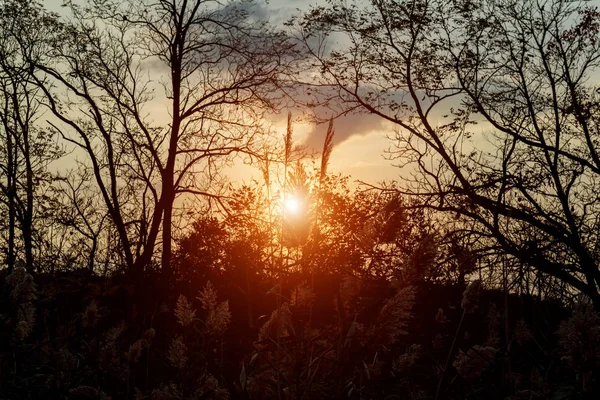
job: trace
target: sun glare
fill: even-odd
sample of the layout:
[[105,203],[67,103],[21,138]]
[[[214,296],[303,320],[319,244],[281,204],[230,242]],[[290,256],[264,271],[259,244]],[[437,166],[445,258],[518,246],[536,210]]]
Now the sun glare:
[[294,213],[298,212],[300,208],[300,204],[298,200],[293,198],[288,198],[285,202],[285,207],[288,212],[290,212]]

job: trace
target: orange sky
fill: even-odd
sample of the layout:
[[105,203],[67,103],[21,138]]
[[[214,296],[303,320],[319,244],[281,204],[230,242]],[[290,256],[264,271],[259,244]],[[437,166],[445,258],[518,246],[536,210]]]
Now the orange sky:
[[[366,119],[372,119],[367,116],[354,116],[347,118],[342,118],[333,123],[337,134],[334,138],[334,148],[330,160],[328,171],[334,174],[340,173],[351,176],[351,180],[359,180],[371,183],[396,179],[400,171],[392,165],[392,162],[384,157],[384,153],[392,143],[386,136],[392,133],[391,127],[376,123],[372,128],[358,126],[354,131],[345,120]],[[320,151],[325,134],[328,125],[294,124],[294,141],[298,144],[309,144],[315,151]],[[260,172],[256,168],[243,165],[241,162],[230,168],[227,172],[232,181],[248,181],[253,178],[260,179]],[[286,122],[283,120],[275,126],[283,138],[286,128]]]
[[[355,115],[341,118],[335,122],[336,135],[334,139],[334,148],[330,159],[329,172],[350,175],[352,180],[359,180],[371,183],[375,183],[385,180],[396,179],[400,171],[392,166],[392,162],[384,158],[384,152],[393,143],[385,137],[392,133],[392,127],[383,125],[381,120],[365,115]],[[275,24],[284,22],[300,10],[306,10],[310,4],[316,4],[320,1],[290,0],[272,0],[267,4],[263,4],[255,9],[259,17],[268,19]],[[298,144],[306,144],[310,149],[320,152],[327,127],[326,123],[318,126],[310,124],[294,124],[294,141]],[[248,181],[254,178],[260,178],[260,173],[256,168],[247,166],[239,162],[233,167],[228,169],[227,173],[233,182]],[[61,7],[62,0],[44,0],[44,5],[50,10],[61,14],[65,14],[65,9]],[[277,116],[278,121],[274,121],[275,128],[284,136],[286,127],[286,115]],[[156,103],[152,107],[162,107],[162,104]],[[159,115],[165,110],[160,110]],[[86,0],[80,0],[81,4]]]

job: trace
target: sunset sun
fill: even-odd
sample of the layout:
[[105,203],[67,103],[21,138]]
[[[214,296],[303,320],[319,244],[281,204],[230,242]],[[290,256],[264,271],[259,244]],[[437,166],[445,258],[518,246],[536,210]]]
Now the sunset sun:
[[292,198],[287,198],[285,202],[285,207],[288,212],[295,213],[299,211],[300,207],[300,203],[298,199]]

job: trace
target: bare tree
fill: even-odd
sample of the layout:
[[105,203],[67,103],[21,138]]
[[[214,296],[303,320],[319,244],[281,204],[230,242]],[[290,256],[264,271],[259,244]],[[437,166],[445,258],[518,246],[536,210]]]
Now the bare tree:
[[166,273],[170,266],[174,207],[177,197],[185,194],[217,199],[219,194],[215,189],[222,163],[239,152],[251,153],[253,145],[261,133],[260,124],[263,114],[278,105],[279,77],[286,72],[292,48],[285,35],[275,31],[254,15],[254,2],[232,2],[225,5],[215,1],[155,1],[133,0],[125,2],[89,0],[83,7],[70,2],[72,17],[68,22],[57,22],[54,48],[45,59],[35,63],[39,83],[54,118],[49,121],[55,131],[86,155],[102,197],[123,248],[125,263],[130,270],[139,272],[150,262],[158,245],[162,247],[161,264]]
[[90,176],[92,172],[81,167],[82,174],[68,173],[64,176],[59,178],[54,186],[53,197],[58,210],[55,221],[77,234],[78,240],[76,240],[84,250],[88,270],[93,273],[95,269],[96,259],[101,249],[103,236],[107,235],[111,228],[107,222],[108,214]]
[[[50,182],[51,177],[48,173],[48,164],[57,158],[60,154],[51,134],[36,124],[41,114],[39,89],[33,83],[33,71],[28,60],[37,60],[47,48],[47,44],[42,38],[47,33],[45,24],[40,20],[35,7],[26,2],[16,0],[5,2],[0,8],[0,71],[0,156],[2,160],[0,164],[0,187],[2,203],[6,205],[8,216],[7,264],[10,271],[13,267],[17,258],[17,249],[23,248],[26,268],[31,272],[34,268],[34,215],[37,204],[43,202],[43,198],[36,198],[39,189]],[[18,246],[16,232],[17,226],[21,232],[23,246]]]
[[[300,24],[305,42],[322,73],[318,82],[330,99],[336,99],[341,113],[355,111],[373,113],[394,124],[396,149],[390,154],[404,169],[399,189],[403,194],[420,196],[423,206],[446,212],[448,224],[459,224],[488,249],[500,250],[541,273],[552,277],[589,296],[600,308],[600,261],[599,188],[598,94],[592,79],[598,71],[600,13],[582,3],[557,0],[537,1],[505,0],[469,1],[373,0],[367,4],[335,2],[330,6],[314,8]],[[324,45],[331,36],[344,46]]]

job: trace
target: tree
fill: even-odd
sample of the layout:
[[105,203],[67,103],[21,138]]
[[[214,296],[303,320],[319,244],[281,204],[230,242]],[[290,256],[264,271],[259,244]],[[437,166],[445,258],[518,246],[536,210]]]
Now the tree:
[[[34,219],[37,206],[44,201],[40,191],[52,179],[48,173],[48,165],[59,157],[60,153],[52,134],[38,125],[37,121],[41,115],[40,91],[34,84],[33,71],[28,60],[37,60],[48,48],[48,44],[44,39],[49,27],[47,21],[41,18],[36,7],[23,1],[16,0],[4,3],[0,8],[0,31],[2,35],[0,42],[0,150],[0,191],[8,216],[7,230],[8,236],[6,244],[8,270],[12,270],[17,259],[19,249],[23,249],[26,269],[31,273],[34,269]],[[18,245],[17,228],[21,231],[22,245]]]
[[[93,274],[97,258],[102,249],[102,239],[109,235],[110,227],[106,222],[108,216],[91,178],[91,171],[86,171],[79,177],[72,173],[56,179],[56,183],[53,188],[53,196],[54,204],[57,210],[55,221],[71,234],[75,233],[77,240],[73,244],[73,250],[80,248],[74,253],[82,253],[82,257],[86,259],[87,269]],[[108,254],[111,250],[108,244],[103,249],[107,253],[105,257],[110,258]]]
[[[556,0],[541,1],[493,0],[480,1],[400,1],[374,0],[365,5],[335,1],[329,6],[315,8],[307,14],[301,24],[304,39],[322,73],[319,85],[329,88],[328,97],[337,99],[342,113],[357,110],[378,115],[396,126],[394,159],[405,168],[400,192],[421,197],[423,206],[442,211],[449,217],[445,222],[465,229],[488,249],[500,250],[538,272],[552,277],[587,295],[600,307],[600,255],[598,181],[600,170],[598,131],[598,99],[592,76],[598,70],[600,44],[597,39],[600,23],[600,14],[595,9],[579,3]],[[325,47],[322,42],[333,34],[345,46]]]
[[81,6],[69,1],[72,18],[68,21],[58,21],[54,49],[35,65],[38,81],[54,118],[50,122],[54,130],[86,157],[93,171],[95,180],[118,235],[129,270],[139,272],[151,261],[157,246],[162,247],[161,265],[165,272],[169,271],[176,199],[185,194],[213,199],[218,197],[219,166],[232,156],[241,152],[251,153],[254,143],[261,134],[260,123],[264,113],[278,106],[280,77],[286,70],[292,47],[285,35],[270,28],[267,23],[256,18],[253,9],[258,6],[249,0],[224,4],[216,1],[90,1]]

